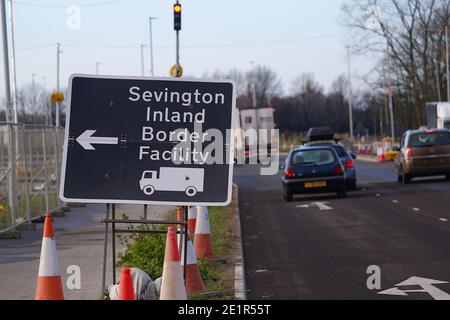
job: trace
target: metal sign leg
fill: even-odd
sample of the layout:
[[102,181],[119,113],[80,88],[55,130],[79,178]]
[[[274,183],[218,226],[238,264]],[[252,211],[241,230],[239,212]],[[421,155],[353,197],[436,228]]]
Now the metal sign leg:
[[[106,287],[106,273],[107,255],[108,237],[108,233],[109,225],[107,221],[106,223],[105,221],[104,241],[103,263],[102,283],[102,287],[101,298],[102,296],[103,298]],[[106,221],[109,219],[110,204],[106,204]]]
[[183,273],[184,271],[185,286],[186,284],[186,279],[187,261],[187,251],[188,233],[188,207],[186,206],[183,207],[184,217],[184,260],[184,268]]
[[[113,283],[116,284],[116,247],[115,242],[116,234],[115,223],[116,222],[112,222],[112,259]],[[115,221],[116,217],[115,216],[115,204],[112,204],[112,217],[113,221]]]

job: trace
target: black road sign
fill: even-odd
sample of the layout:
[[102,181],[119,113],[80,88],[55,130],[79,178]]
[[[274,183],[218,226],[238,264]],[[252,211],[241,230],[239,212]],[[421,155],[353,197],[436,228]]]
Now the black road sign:
[[234,136],[232,131],[235,102],[235,85],[229,81],[205,81],[164,78],[115,77],[86,75],[73,75],[70,79],[62,172],[60,198],[67,202],[116,203],[138,203],[180,205],[186,204],[212,206],[227,205],[231,200]]

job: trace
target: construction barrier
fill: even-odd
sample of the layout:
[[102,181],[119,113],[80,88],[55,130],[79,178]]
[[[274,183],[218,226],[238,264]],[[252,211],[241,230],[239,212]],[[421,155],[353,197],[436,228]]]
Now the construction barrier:
[[32,229],[32,220],[40,217],[44,214],[62,206],[58,197],[59,181],[63,146],[64,129],[50,126],[15,124],[0,122],[0,192],[2,196],[0,202],[0,234],[15,230],[15,228],[26,223]]

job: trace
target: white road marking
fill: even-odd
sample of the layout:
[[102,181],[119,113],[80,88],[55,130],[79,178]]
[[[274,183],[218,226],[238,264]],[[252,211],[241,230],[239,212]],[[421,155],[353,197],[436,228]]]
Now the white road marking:
[[269,271],[265,269],[260,269],[262,270],[256,270],[255,273],[265,273]]
[[316,207],[321,211],[326,211],[333,210],[333,208],[327,204],[329,203],[327,202],[313,202],[309,204],[299,205],[295,207],[298,208],[307,208]]
[[413,211],[417,211],[417,212],[421,210],[420,208],[413,208]]
[[[431,279],[423,278],[414,276],[400,283],[396,284],[394,288],[387,289],[377,293],[378,294],[387,295],[408,296],[408,293],[427,293],[435,300],[450,300],[450,294],[440,289],[435,286],[437,284],[446,284],[450,282]],[[421,287],[423,289],[411,290],[403,290],[397,287],[408,286],[416,286],[416,285]]]
[[327,205],[329,203],[325,202],[313,202],[315,203],[311,203],[311,205],[315,205],[316,206],[322,211],[333,210],[333,208]]
[[400,202],[397,200],[392,200],[392,202],[397,204],[398,203]]
[[444,218],[443,218],[438,219],[442,222],[448,222],[448,219]]
[[376,194],[376,197],[380,197],[382,195],[380,194]]

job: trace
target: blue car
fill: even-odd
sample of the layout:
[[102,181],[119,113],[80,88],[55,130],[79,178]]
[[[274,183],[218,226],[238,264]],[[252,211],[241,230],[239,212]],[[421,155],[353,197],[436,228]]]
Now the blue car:
[[291,151],[283,167],[284,173],[282,177],[283,191],[283,196],[285,201],[289,202],[293,201],[293,195],[298,194],[320,193],[336,192],[338,197],[342,198],[346,197],[346,172],[345,165],[333,147],[327,146],[305,146]]
[[346,180],[347,190],[352,191],[357,190],[357,179],[355,163],[356,155],[353,154],[347,151],[345,147],[341,143],[334,141],[328,142],[313,142],[306,145],[311,146],[328,146],[333,147],[340,158],[345,167],[346,173]]

